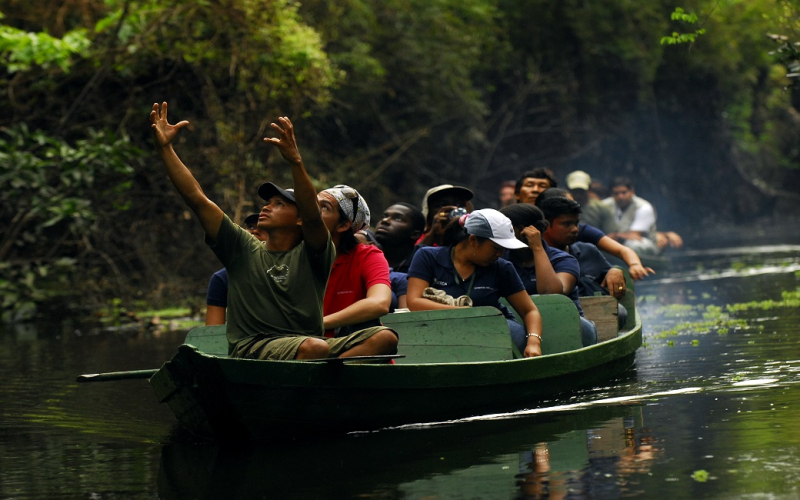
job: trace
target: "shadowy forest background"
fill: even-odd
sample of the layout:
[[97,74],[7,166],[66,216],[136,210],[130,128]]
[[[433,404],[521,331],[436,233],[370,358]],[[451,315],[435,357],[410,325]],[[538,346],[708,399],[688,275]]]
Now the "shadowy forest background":
[[499,185],[538,165],[550,167],[563,179],[578,168],[607,183],[617,174],[632,177],[638,194],[656,204],[661,228],[679,230],[689,245],[709,228],[765,224],[798,214],[800,175],[800,94],[791,84],[800,70],[795,41],[800,40],[800,2],[787,0],[649,0],[302,0],[5,0],[0,6],[0,206],[0,299],[3,321],[21,321],[45,314],[80,316],[109,306],[137,308],[179,304],[202,308],[208,276],[221,266],[203,242],[202,231],[170,184],[152,148],[148,114],[154,102],[169,101],[170,121],[190,120],[192,126],[181,133],[176,149],[209,195],[236,221],[261,207],[254,188],[266,179],[288,184],[287,165],[261,141],[278,115],[289,115],[295,122],[300,150],[319,188],[346,182],[365,194],[376,220],[385,207],[398,200],[419,204],[427,188],[442,183],[465,185],[476,191],[476,207],[495,206]]

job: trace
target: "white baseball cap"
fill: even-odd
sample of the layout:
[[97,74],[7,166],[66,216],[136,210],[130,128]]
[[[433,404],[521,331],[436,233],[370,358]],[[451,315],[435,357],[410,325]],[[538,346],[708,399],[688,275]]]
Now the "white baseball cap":
[[591,183],[591,177],[586,172],[578,170],[570,173],[567,177],[566,183],[569,189],[580,189],[589,190]]
[[423,215],[427,218],[429,211],[429,207],[428,202],[430,197],[437,193],[441,193],[445,191],[449,191],[458,196],[461,196],[466,201],[473,199],[474,193],[466,187],[456,186],[449,184],[441,184],[443,185],[436,186],[428,190],[425,195],[422,202],[422,209]]
[[464,226],[468,234],[487,238],[504,248],[511,250],[516,249],[527,248],[527,245],[516,238],[514,232],[510,219],[495,209],[479,209],[465,216]]

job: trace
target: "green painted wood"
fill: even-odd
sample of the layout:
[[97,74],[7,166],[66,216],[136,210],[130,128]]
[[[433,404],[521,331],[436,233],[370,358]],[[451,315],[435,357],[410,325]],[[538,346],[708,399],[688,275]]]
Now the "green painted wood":
[[568,352],[583,347],[581,334],[579,314],[575,305],[569,298],[563,295],[533,295],[532,299],[542,313],[543,323],[543,334],[542,351],[543,355]]
[[193,329],[188,333],[184,343],[193,345],[206,354],[217,356],[228,356],[228,344],[226,334],[226,325],[216,325],[214,326],[207,326],[197,327]]
[[[580,387],[597,384],[621,373],[633,364],[635,351],[641,344],[641,324],[635,329],[607,342],[569,352],[522,359],[463,363],[334,365],[293,361],[260,361],[208,356],[187,345],[181,346],[174,358],[161,369],[165,384],[156,391],[184,426],[197,435],[220,441],[269,441],[275,438],[273,429],[278,424],[286,434],[307,433],[312,429],[325,433],[353,430],[364,430],[416,422],[427,422],[516,409],[544,398]],[[151,379],[151,384],[160,380],[158,375]]]
[[622,330],[629,330],[635,327],[636,323],[636,311],[635,288],[635,283],[629,272],[626,268],[622,268],[626,282],[626,291],[619,303],[627,309],[628,316],[625,324]]
[[[575,305],[567,296],[555,295],[532,295],[531,298],[539,310],[543,320],[542,345],[542,354],[556,354],[582,348],[579,314]],[[518,321],[521,321],[515,310],[504,299],[500,301],[513,312]]]
[[491,307],[476,307],[450,310],[422,311],[390,314],[381,318],[383,325],[398,332],[399,337],[398,352],[407,357],[396,360],[396,364],[441,363],[487,361],[494,361],[513,358],[511,340],[507,322],[498,309]]
[[[488,307],[478,307],[458,310],[424,311],[386,315],[381,319],[384,325],[397,331],[400,337],[398,352],[407,357],[395,360],[396,363],[424,363],[486,361],[505,359],[512,359],[510,334],[506,320],[496,308]],[[203,353],[215,356],[227,356],[228,348],[224,325],[208,327],[198,327],[190,331],[187,335],[185,343],[194,346]],[[458,328],[453,328],[453,321],[458,323]]]

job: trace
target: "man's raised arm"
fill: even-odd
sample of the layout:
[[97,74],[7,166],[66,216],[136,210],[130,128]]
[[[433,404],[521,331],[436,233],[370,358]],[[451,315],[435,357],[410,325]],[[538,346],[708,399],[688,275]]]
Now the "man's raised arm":
[[189,208],[197,215],[205,232],[212,240],[216,239],[223,217],[223,212],[217,205],[207,198],[199,184],[177,155],[172,146],[172,142],[182,128],[190,123],[184,120],[174,125],[169,124],[167,118],[167,103],[163,102],[160,106],[155,103],[149,117],[154,136],[154,140],[157,151],[165,166],[168,176]]
[[317,194],[312,182],[306,171],[296,143],[293,126],[288,117],[279,117],[280,124],[273,123],[269,125],[279,134],[279,138],[264,138],[265,142],[270,143],[276,146],[285,160],[291,164],[295,199],[302,222],[302,229],[304,241],[313,249],[320,251],[326,247],[329,238],[327,229],[322,220],[320,208],[317,201]]

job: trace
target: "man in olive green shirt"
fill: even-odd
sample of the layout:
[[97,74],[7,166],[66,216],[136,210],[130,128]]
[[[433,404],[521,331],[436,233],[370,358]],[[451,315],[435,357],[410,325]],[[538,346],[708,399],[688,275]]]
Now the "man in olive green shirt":
[[206,234],[206,240],[228,270],[229,286],[227,337],[231,356],[259,359],[312,359],[396,353],[397,337],[393,331],[382,327],[374,327],[337,339],[325,339],[322,335],[322,302],[330,268],[335,256],[330,234],[322,220],[315,189],[306,171],[297,147],[291,121],[285,117],[279,118],[280,124],[272,123],[271,127],[280,137],[263,139],[278,148],[282,156],[291,165],[294,189],[286,190],[268,182],[259,188],[259,194],[267,202],[260,212],[258,226],[268,236],[265,246],[232,222],[215,203],[208,199],[191,173],[178,157],[172,146],[173,140],[188,121],[170,125],[167,119],[167,102],[160,105],[154,103],[150,116],[156,148],[164,164],[168,175],[189,208],[197,215]]

